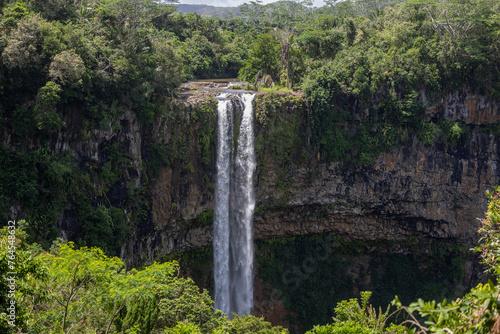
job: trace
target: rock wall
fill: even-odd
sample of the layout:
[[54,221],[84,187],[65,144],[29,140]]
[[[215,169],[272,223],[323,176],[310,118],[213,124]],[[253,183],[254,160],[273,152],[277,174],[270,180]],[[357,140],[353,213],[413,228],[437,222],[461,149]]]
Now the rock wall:
[[[261,139],[258,155],[259,163],[255,179],[257,200],[254,221],[255,239],[327,233],[339,235],[349,240],[402,240],[411,236],[432,240],[451,239],[470,247],[477,239],[478,218],[482,217],[487,205],[485,192],[500,183],[498,136],[487,126],[500,120],[500,103],[491,97],[479,96],[465,89],[430,104],[422,93],[422,102],[427,105],[427,120],[446,119],[465,123],[468,132],[454,145],[443,142],[424,146],[411,137],[406,145],[378,155],[372,164],[364,167],[336,162],[325,163],[302,142],[300,160],[288,155],[277,156],[267,149],[275,138],[265,135],[278,130],[267,123],[269,116],[256,109],[256,134]],[[211,245],[212,235],[210,214],[213,209],[213,185],[215,181],[215,133],[216,103],[213,91],[200,91],[182,95],[168,111],[149,126],[140,126],[132,110],[127,110],[116,120],[92,130],[83,130],[76,109],[65,114],[66,130],[51,139],[50,145],[56,153],[70,150],[80,170],[95,170],[107,160],[103,146],[118,141],[130,160],[117,182],[107,190],[106,196],[115,207],[123,205],[132,184],[137,187],[147,184],[146,202],[150,202],[147,224],[136,225],[127,243],[122,247],[120,255],[131,265],[151,262],[162,256]],[[299,95],[279,107],[279,125],[291,124],[299,119],[296,131],[307,132],[307,108]],[[151,159],[152,145],[160,145],[169,152],[169,162],[161,167],[157,175],[144,174]],[[79,234],[78,223],[70,210],[64,210],[58,223],[63,235],[71,239]],[[2,145],[15,149],[15,144],[9,133],[3,132]],[[13,207],[13,216],[21,216],[22,207]],[[32,146],[39,146],[38,138],[29,138]]]
[[490,123],[497,123],[500,119],[499,101],[490,96],[483,96],[472,93],[469,89],[463,89],[456,92],[451,93],[442,98],[438,101],[433,103],[426,101],[425,94],[422,94],[422,102],[428,106],[427,112],[428,118],[434,118],[439,117],[447,120],[460,121],[465,123],[478,125]]
[[[287,236],[332,233],[353,240],[402,240],[411,236],[429,239],[451,239],[470,247],[477,239],[478,218],[483,217],[487,204],[485,193],[500,182],[498,137],[482,126],[500,119],[499,103],[491,98],[475,95],[465,90],[448,95],[446,99],[428,107],[427,114],[429,120],[438,117],[467,123],[467,133],[455,146],[441,141],[433,145],[421,145],[415,138],[409,139],[408,144],[377,156],[372,165],[362,167],[336,162],[326,163],[318,160],[317,154],[311,152],[299,163],[278,161],[269,155],[260,158],[256,179],[256,210],[254,218],[254,235],[256,239]],[[163,168],[153,188],[153,209],[156,231],[139,240],[135,238],[124,248],[122,256],[139,261],[151,261],[159,256],[211,245],[211,225],[196,223],[195,217],[213,208],[213,193],[204,191],[199,182],[192,182],[205,172],[213,184],[215,177],[213,169],[204,170],[193,153],[192,159],[197,171],[182,176],[177,165]],[[202,104],[209,94],[183,100],[184,107]],[[306,113],[302,108],[282,108],[281,112],[286,119],[288,113]],[[170,136],[167,128],[155,127],[155,136]],[[176,191],[178,202],[177,215],[172,212],[172,195]],[[257,134],[268,130],[256,120]],[[192,180],[183,183],[181,178]]]
[[262,209],[255,217],[255,233],[258,238],[331,232],[351,239],[362,240],[398,240],[412,235],[428,238],[454,238],[470,246],[477,239],[478,218],[483,216],[487,203],[485,193],[500,182],[498,137],[482,133],[481,128],[472,128],[468,139],[455,148],[443,144],[428,147],[418,144],[415,139],[408,145],[379,155],[372,166],[361,168],[343,166],[338,163],[309,162],[310,166],[296,166],[289,175],[292,181],[283,210],[271,204],[280,200],[272,190],[274,177],[271,171],[263,176],[257,187],[258,204]]
[[[386,306],[395,294],[408,293],[406,304],[422,296],[434,286],[442,295],[429,294],[427,298],[447,298],[462,294],[476,282],[481,269],[476,259],[461,252],[472,247],[478,240],[477,229],[487,207],[486,193],[500,182],[498,136],[487,126],[500,120],[499,102],[463,90],[427,107],[427,121],[441,119],[466,123],[467,132],[457,143],[437,142],[431,145],[424,145],[409,137],[407,144],[376,156],[370,166],[321,161],[316,151],[306,151],[289,160],[277,156],[267,148],[273,137],[266,134],[277,130],[264,121],[267,116],[256,111],[256,135],[261,141],[258,168],[255,178],[256,192],[256,209],[254,217],[254,238],[260,241],[309,236],[314,239],[301,239],[287,249],[292,253],[305,243],[314,243],[315,236],[339,237],[346,242],[364,246],[363,254],[350,254],[334,247],[328,250],[328,261],[310,255],[283,263],[266,263],[269,249],[257,246],[256,255],[255,300],[254,315],[265,317],[275,325],[282,325],[302,333],[314,314],[322,312],[312,323],[319,323],[330,320],[336,301],[358,296],[360,289],[372,290],[378,306]],[[202,174],[209,175],[210,183],[215,181],[214,170],[201,165],[193,150],[190,160],[196,167],[194,172],[182,173],[182,168],[174,165],[163,168],[153,188],[153,213],[157,230],[140,238],[134,237],[121,254],[132,263],[150,261],[172,254],[212,246],[212,224],[203,223],[197,218],[213,209],[213,192],[206,192],[199,181]],[[278,122],[290,124],[299,119],[298,130],[306,132],[305,107],[282,104]],[[320,292],[310,288],[332,283],[335,279],[345,287],[331,286],[325,303],[313,298]],[[204,288],[212,287],[210,265],[205,265],[197,283]],[[404,267],[420,274],[411,283],[405,284]],[[426,265],[435,261],[432,252],[450,248],[454,250],[440,256],[442,262]],[[299,287],[293,291],[283,292],[279,288],[280,281],[287,285],[297,282]],[[206,96],[186,102],[183,108],[199,105]],[[156,136],[168,136],[169,128],[157,127]],[[188,263],[182,263],[188,276],[193,270]],[[306,296],[309,300],[293,299],[290,295]],[[417,286],[420,282],[430,283],[429,287]],[[280,249],[287,246],[279,243],[273,247]],[[208,254],[203,260],[208,263],[212,260]],[[270,270],[277,278],[269,280]],[[320,304],[304,306],[302,302]],[[305,318],[302,310],[310,313]],[[400,276],[394,278],[394,269]],[[173,201],[179,205],[172,209]]]

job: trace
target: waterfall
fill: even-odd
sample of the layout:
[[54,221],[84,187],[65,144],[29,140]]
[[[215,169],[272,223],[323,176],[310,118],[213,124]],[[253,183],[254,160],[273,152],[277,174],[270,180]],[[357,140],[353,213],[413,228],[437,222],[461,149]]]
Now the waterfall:
[[[214,257],[215,307],[229,315],[236,313],[241,315],[250,313],[253,305],[253,255],[252,220],[255,204],[255,200],[252,180],[256,165],[254,148],[253,115],[252,103],[254,94],[244,94],[238,97],[240,103],[234,103],[228,98],[228,94],[222,94],[217,97],[218,101],[216,180],[214,220]],[[239,131],[234,131],[234,125],[239,115],[241,119]],[[239,134],[237,140],[233,138],[235,133]]]
[[230,222],[229,205],[229,199],[231,174],[232,141],[233,135],[233,122],[232,105],[230,100],[226,99],[227,94],[222,94],[218,97],[217,134],[216,180],[215,195],[214,224],[213,249],[214,255],[215,307],[228,314],[230,310],[229,297],[230,293],[229,252],[229,239],[230,235],[229,226]]

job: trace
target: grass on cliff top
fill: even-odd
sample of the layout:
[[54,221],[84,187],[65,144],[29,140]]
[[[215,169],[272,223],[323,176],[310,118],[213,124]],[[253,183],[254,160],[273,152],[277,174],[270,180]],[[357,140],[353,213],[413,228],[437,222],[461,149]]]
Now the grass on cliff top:
[[286,87],[282,87],[278,85],[277,86],[271,87],[258,87],[258,91],[261,92],[286,92],[291,93],[294,91],[291,89]]

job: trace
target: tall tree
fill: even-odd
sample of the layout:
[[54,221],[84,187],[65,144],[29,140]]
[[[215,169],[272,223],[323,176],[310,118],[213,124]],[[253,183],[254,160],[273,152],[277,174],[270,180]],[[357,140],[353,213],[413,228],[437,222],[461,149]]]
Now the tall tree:
[[267,5],[263,5],[261,0],[251,2],[242,6],[242,12],[247,18],[251,20],[257,17],[262,17],[263,24],[274,28],[272,35],[279,40],[281,47],[279,52],[280,64],[281,68],[280,73],[280,80],[282,84],[291,87],[292,81],[291,82],[292,72],[290,66],[290,56],[291,44],[296,30],[296,26],[301,23],[310,22],[313,18],[312,0],[283,0]]
[[[135,46],[138,45],[138,33],[140,29],[152,24],[152,20],[156,18],[175,11],[173,6],[155,2],[154,0],[107,0],[102,3],[101,8],[114,17],[114,26],[118,34],[120,44],[126,49],[131,51],[135,51]],[[174,0],[170,2],[178,2],[178,0]]]

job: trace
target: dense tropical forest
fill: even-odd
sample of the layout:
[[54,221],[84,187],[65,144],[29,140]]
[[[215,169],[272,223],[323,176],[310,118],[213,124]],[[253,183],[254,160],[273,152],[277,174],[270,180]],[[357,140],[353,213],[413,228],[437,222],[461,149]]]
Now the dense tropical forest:
[[[120,142],[103,143],[104,158],[99,161],[76,161],[67,147],[58,147],[61,138],[84,140],[131,111],[144,129],[152,129],[154,121],[163,116],[175,122],[176,100],[182,81],[209,78],[236,78],[248,83],[245,89],[270,92],[257,103],[257,117],[262,124],[270,124],[278,99],[301,103],[308,109],[306,133],[274,133],[277,156],[283,163],[296,156],[295,142],[322,160],[362,166],[372,163],[375,156],[415,138],[422,144],[445,143],[456,146],[468,132],[464,123],[441,119],[427,121],[424,116],[427,104],[461,88],[500,99],[500,2],[489,0],[417,0],[389,2],[374,0],[325,1],[327,5],[316,9],[309,0],[280,1],[265,5],[256,0],[239,7],[239,16],[225,19],[176,12],[175,4],[144,0],[0,0],[0,194],[1,240],[0,331],[24,333],[278,333],[288,332],[252,315],[230,318],[215,309],[207,291],[201,292],[191,279],[180,278],[176,262],[155,263],[140,269],[131,269],[115,256],[134,230],[151,229],[151,206],[147,195],[162,166],[182,163],[186,170],[194,169],[187,162],[180,139],[178,146],[166,147],[150,140],[144,154],[141,185],[123,182],[121,174],[129,172],[132,158]],[[476,286],[469,295],[452,302],[417,302],[405,307],[395,298],[391,311],[376,311],[369,303],[370,292],[362,293],[361,298],[338,303],[332,325],[316,326],[310,333],[400,333],[407,332],[500,333],[498,302],[499,286],[491,283]],[[491,194],[480,248],[484,263],[494,276],[498,274],[498,194]],[[74,240],[62,240],[58,220],[67,211],[79,227]],[[16,264],[15,307],[15,327],[9,325],[10,281],[11,262]],[[198,150],[205,164],[211,164],[210,149],[214,139],[201,129]],[[484,131],[500,134],[498,123],[486,126]],[[8,225],[14,210],[24,219]],[[123,183],[123,195],[116,195],[114,184]],[[397,308],[399,317],[388,314]],[[201,108],[196,117],[205,117]],[[211,215],[199,219],[210,221]]]

